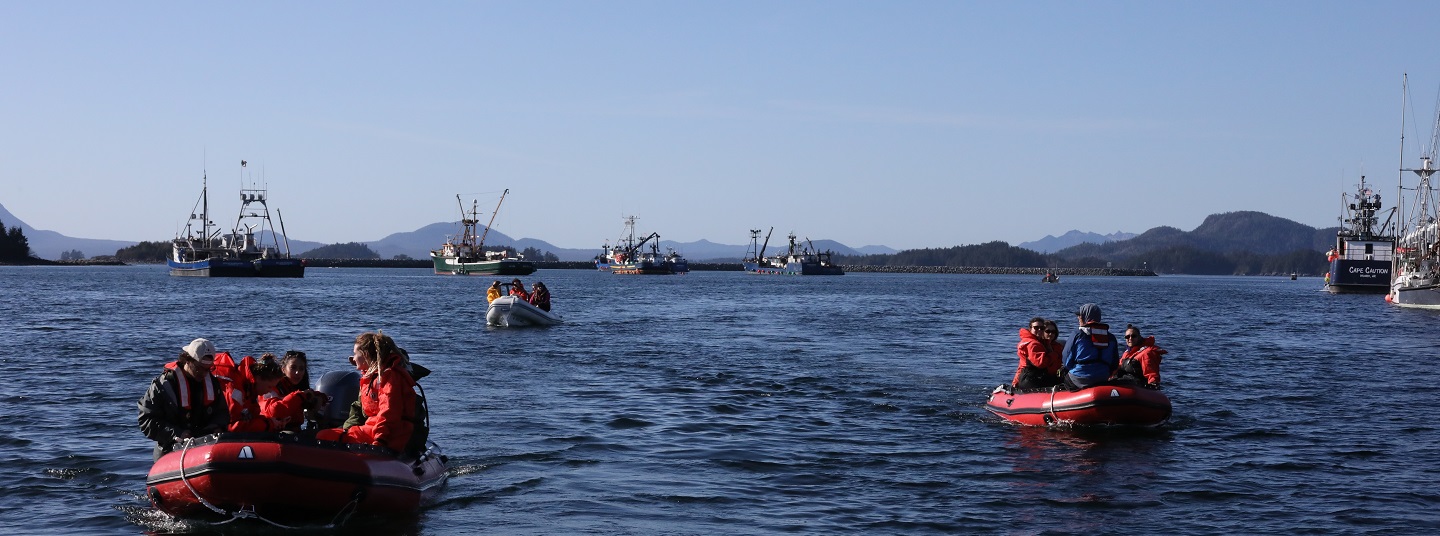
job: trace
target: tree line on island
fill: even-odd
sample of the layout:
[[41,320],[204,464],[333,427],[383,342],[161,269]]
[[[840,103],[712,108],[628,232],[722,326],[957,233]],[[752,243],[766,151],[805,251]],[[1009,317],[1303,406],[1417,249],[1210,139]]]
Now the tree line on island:
[[18,262],[27,261],[32,259],[28,238],[24,236],[23,231],[19,226],[12,227],[7,230],[4,223],[0,220],[0,262]]
[[1288,274],[1321,275],[1328,271],[1328,263],[1322,252],[1333,246],[1338,228],[1317,229],[1285,219],[1258,212],[1244,211],[1211,215],[1196,229],[1188,232],[1168,226],[1154,228],[1131,239],[1101,244],[1086,243],[1045,254],[1013,246],[1001,241],[936,249],[905,250],[892,254],[852,256],[835,255],[836,264],[864,266],[932,266],[1057,269],[1072,268],[1114,268],[1152,271],[1156,273],[1207,275],[1265,275]]

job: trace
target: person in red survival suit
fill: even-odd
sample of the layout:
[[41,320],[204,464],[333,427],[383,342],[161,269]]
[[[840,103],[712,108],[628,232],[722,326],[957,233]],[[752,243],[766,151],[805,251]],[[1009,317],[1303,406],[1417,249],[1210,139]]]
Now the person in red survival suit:
[[227,390],[227,402],[229,407],[230,421],[228,432],[266,432],[281,431],[286,423],[265,414],[261,407],[260,398],[262,394],[272,391],[283,377],[281,367],[273,353],[264,353],[259,360],[246,355],[237,365]]
[[361,373],[359,400],[364,419],[362,423],[345,428],[322,430],[317,435],[317,439],[377,445],[403,454],[414,430],[413,418],[417,411],[416,383],[406,368],[406,357],[390,337],[378,332],[365,332],[356,337],[351,361]]
[[1053,371],[1058,370],[1059,356],[1049,351],[1047,342],[1041,338],[1046,320],[1036,316],[1030,320],[1028,328],[1019,330],[1020,340],[1017,345],[1017,353],[1019,361],[1012,384],[1015,388],[1022,389],[1048,387],[1059,384],[1059,378]]
[[1125,333],[1125,340],[1129,346],[1121,357],[1119,367],[1114,375],[1115,379],[1130,378],[1146,387],[1160,389],[1160,364],[1163,356],[1167,351],[1154,345],[1154,337],[1142,337],[1139,328],[1133,325],[1127,325]]
[[517,296],[523,301],[529,302],[530,296],[525,287],[519,278],[516,278],[511,281],[510,295]]
[[323,401],[328,402],[328,397],[309,388],[308,365],[304,351],[289,350],[280,360],[280,365],[283,376],[272,389],[260,392],[258,403],[262,415],[284,423],[283,430],[300,431],[305,421],[304,411],[307,407],[318,410],[318,405]]

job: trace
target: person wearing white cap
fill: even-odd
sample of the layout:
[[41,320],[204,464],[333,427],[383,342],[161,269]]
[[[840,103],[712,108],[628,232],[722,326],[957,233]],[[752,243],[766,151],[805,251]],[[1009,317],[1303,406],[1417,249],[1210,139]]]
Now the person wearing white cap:
[[1061,375],[1065,386],[1071,390],[1089,388],[1106,382],[1116,370],[1119,360],[1118,343],[1114,335],[1108,332],[1108,325],[1101,322],[1102,315],[1099,306],[1093,303],[1085,303],[1075,313],[1079,326],[1075,333],[1065,342],[1062,352],[1062,364]]
[[176,361],[167,365],[164,371],[156,378],[138,404],[139,413],[137,420],[142,433],[157,444],[153,453],[157,461],[164,453],[173,449],[176,444],[186,439],[224,431],[229,422],[229,414],[221,384],[211,373],[217,351],[213,343],[203,338],[198,338],[183,347]]

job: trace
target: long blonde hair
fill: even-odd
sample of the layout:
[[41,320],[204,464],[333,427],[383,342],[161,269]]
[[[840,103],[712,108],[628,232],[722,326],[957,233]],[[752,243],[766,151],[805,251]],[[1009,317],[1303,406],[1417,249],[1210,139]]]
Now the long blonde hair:
[[364,332],[357,336],[354,344],[358,346],[359,350],[372,360],[371,372],[381,372],[395,365],[398,360],[402,358],[403,354],[395,343],[392,338],[378,330],[374,332]]

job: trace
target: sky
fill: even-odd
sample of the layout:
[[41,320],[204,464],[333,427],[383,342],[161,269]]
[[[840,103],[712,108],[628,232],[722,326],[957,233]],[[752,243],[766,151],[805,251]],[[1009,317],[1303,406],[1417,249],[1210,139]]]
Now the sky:
[[[263,185],[292,239],[331,243],[373,240],[459,217],[459,206],[478,203],[484,223],[507,188],[494,228],[512,237],[541,239],[564,248],[596,247],[621,235],[624,215],[637,215],[640,234],[659,233],[665,240],[746,244],[750,229],[900,249],[1030,241],[1070,231],[1138,233],[1161,225],[1191,230],[1213,214],[1251,209],[1319,228],[1338,225],[1341,197],[1364,173],[1391,206],[1401,166],[1417,166],[1419,150],[1430,141],[1440,80],[1440,46],[1424,21],[1440,19],[1440,2],[1225,1],[1179,2],[812,1],[268,2],[0,2],[0,204],[31,226],[81,238],[167,241],[185,223],[208,176],[212,220],[233,222],[241,186]],[[1408,73],[1413,109],[1402,114],[1402,77]]]

